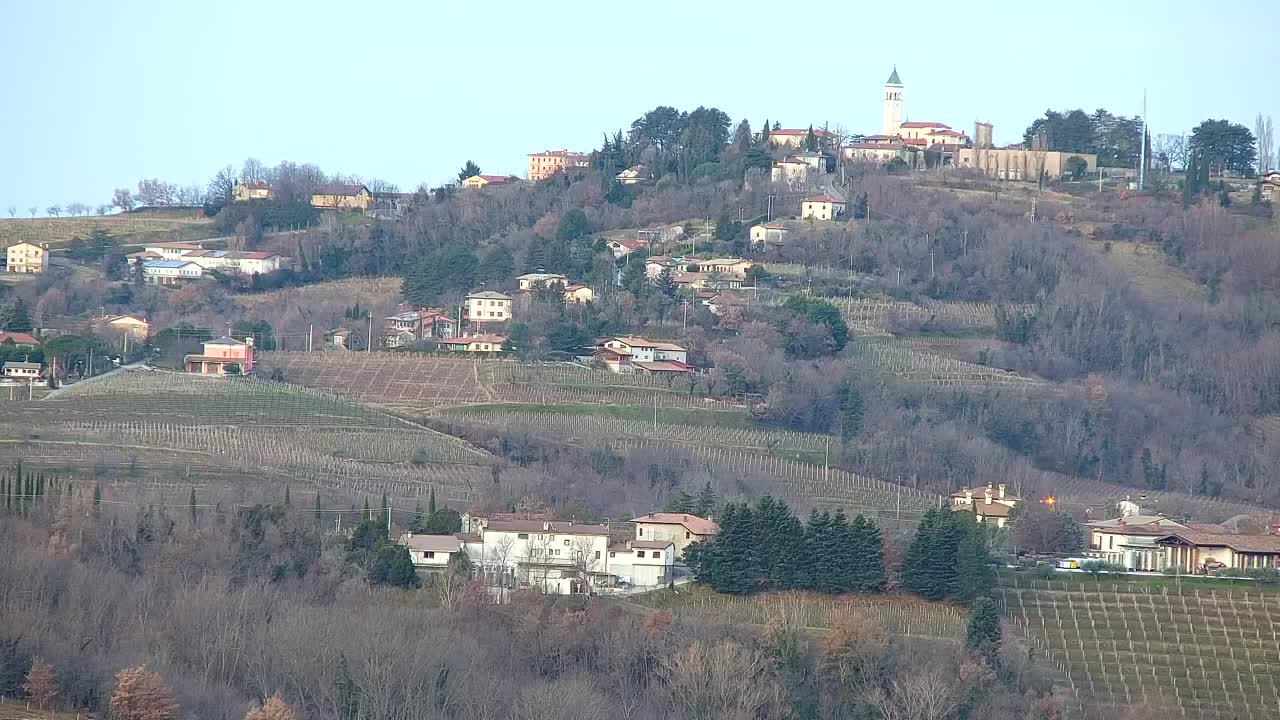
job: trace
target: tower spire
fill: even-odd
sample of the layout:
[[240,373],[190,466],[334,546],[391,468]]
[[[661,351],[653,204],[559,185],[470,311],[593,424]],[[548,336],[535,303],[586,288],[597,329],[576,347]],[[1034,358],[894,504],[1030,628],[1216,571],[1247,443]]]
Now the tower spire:
[[896,68],[896,64],[894,64],[891,74],[886,82],[887,85],[902,85],[901,81]]

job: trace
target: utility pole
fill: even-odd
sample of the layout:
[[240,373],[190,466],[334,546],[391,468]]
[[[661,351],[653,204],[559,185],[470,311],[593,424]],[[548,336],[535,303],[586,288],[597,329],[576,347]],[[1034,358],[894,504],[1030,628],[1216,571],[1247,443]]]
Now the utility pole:
[[314,325],[312,322],[309,326],[307,342],[306,347],[307,352],[312,352],[312,341],[314,330]]
[[1138,171],[1138,188],[1139,192],[1143,191],[1145,176],[1147,133],[1147,92],[1144,87],[1143,98],[1143,116],[1142,135],[1140,141],[1140,163]]
[[387,502],[386,517],[387,536],[390,541],[391,538],[391,514],[392,498],[389,494]]
[[967,256],[967,240],[968,230],[966,229],[962,231],[962,255]]
[[372,328],[372,312],[367,312],[368,320],[368,331],[366,352],[371,353],[373,343]]

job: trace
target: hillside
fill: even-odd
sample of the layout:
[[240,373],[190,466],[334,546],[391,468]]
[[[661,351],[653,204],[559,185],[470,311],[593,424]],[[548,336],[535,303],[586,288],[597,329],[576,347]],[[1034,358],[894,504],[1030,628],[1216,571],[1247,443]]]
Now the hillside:
[[998,591],[1008,619],[1066,675],[1075,690],[1086,718],[1110,718],[1127,706],[1145,706],[1158,713],[1210,720],[1273,718],[1280,710],[1280,651],[1277,647],[1277,632],[1280,627],[1280,595],[1273,591],[1204,589],[1189,581],[1178,587],[1169,578],[1157,591],[1134,583],[1065,583],[1023,580]]
[[173,242],[208,238],[214,235],[212,221],[205,219],[198,209],[170,209],[152,208],[108,215],[56,218],[0,218],[0,248],[20,242],[47,243],[54,249],[63,246],[74,237],[86,237],[96,229],[104,229],[114,237],[119,244],[135,244],[160,241]]

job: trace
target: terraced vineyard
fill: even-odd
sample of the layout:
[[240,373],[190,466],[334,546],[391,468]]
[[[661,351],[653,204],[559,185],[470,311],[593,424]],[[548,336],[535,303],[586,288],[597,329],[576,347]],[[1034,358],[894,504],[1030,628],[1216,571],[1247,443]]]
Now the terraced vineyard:
[[489,481],[490,455],[457,439],[317,391],[248,378],[220,378],[159,372],[133,371],[73,385],[43,401],[6,404],[6,418],[15,420],[0,427],[0,464],[21,460],[28,465],[103,470],[127,468],[130,474],[165,479],[206,479],[212,477],[268,478],[404,497],[425,496],[432,487],[451,501],[467,502],[476,483]]
[[1051,657],[1074,687],[1085,718],[1115,718],[1118,707],[1140,704],[1180,717],[1214,720],[1258,720],[1280,716],[1280,594],[1187,588],[1150,593],[1121,583],[1085,588],[1060,582],[1021,580],[1018,587],[999,588],[1006,616]]
[[139,212],[100,216],[55,218],[5,218],[0,221],[0,248],[21,242],[47,242],[55,247],[77,236],[87,237],[94,229],[103,228],[122,242],[132,242],[185,239],[209,235],[212,225],[210,220],[196,217],[197,210],[148,210]]
[[[987,303],[951,302],[935,302],[924,305],[906,302],[872,298],[832,298],[831,302],[838,307],[854,335],[888,335],[886,327],[894,319],[916,323],[927,323],[931,321],[953,328],[978,331],[987,331],[996,329],[995,306]],[[1033,306],[1021,306],[1015,309],[1028,310]]]
[[938,506],[941,497],[821,464],[827,436],[814,434],[675,423],[651,423],[593,415],[585,416],[527,410],[482,408],[475,410],[452,410],[439,414],[457,423],[502,428],[526,426],[532,432],[572,443],[586,440],[589,445],[607,444],[617,449],[676,449],[697,461],[706,472],[739,479],[763,478],[769,481],[768,492],[784,499],[803,512],[812,507],[841,507],[851,514],[862,514],[878,518],[912,521],[923,511]]
[[320,388],[377,405],[406,410],[423,410],[442,406],[494,402],[557,404],[572,403],[638,405],[669,407],[729,406],[725,402],[690,396],[683,380],[669,385],[665,379],[635,374],[618,374],[569,363],[524,364],[506,360],[485,360],[437,355],[391,353],[279,352],[262,354],[259,363],[266,370],[281,369],[287,381],[311,388]]
[[1000,369],[968,362],[919,349],[895,341],[867,338],[851,342],[852,352],[858,360],[871,368],[911,382],[946,387],[996,386],[1001,387],[1034,388],[1046,386],[1042,381]]

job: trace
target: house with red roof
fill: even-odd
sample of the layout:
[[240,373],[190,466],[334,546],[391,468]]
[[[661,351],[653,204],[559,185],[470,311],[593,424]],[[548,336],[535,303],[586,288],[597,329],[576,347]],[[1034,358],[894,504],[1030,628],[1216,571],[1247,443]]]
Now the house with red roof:
[[626,239],[615,239],[608,242],[607,246],[615,258],[620,258],[638,251],[648,249],[648,244],[640,240]]
[[35,347],[40,345],[39,340],[29,333],[25,332],[4,332],[0,331],[0,344],[11,342],[17,345]]
[[693,543],[707,540],[719,533],[719,527],[712,519],[684,513],[657,512],[635,518],[636,541],[649,541],[668,542],[674,545],[677,558],[681,558],[686,547]]

